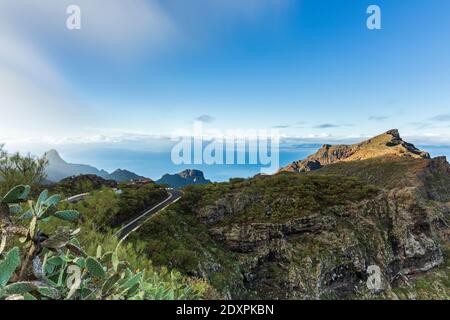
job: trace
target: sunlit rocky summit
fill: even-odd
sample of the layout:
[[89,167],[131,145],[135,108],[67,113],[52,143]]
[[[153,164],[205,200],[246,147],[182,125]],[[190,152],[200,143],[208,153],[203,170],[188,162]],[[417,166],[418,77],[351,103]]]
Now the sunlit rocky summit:
[[418,149],[414,145],[404,141],[401,137],[397,129],[393,129],[375,137],[360,143],[349,145],[334,145],[324,144],[315,154],[308,156],[305,160],[296,161],[280,170],[290,172],[306,172],[319,169],[323,166],[339,162],[353,161],[358,160],[363,160],[385,156],[396,156],[404,158],[419,159],[429,159],[431,155]]

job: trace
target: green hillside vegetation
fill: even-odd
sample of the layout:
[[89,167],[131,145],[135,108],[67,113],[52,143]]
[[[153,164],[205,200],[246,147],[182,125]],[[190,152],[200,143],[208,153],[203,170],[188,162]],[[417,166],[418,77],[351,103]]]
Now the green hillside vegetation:
[[104,187],[103,189],[91,192],[85,199],[73,204],[65,202],[60,205],[64,208],[77,210],[85,213],[82,218],[86,221],[91,220],[98,230],[104,230],[118,227],[140,215],[144,211],[159,203],[167,197],[167,192],[161,187],[154,184],[141,186],[127,185],[120,186],[120,194],[115,190]]
[[116,227],[135,218],[146,210],[153,207],[168,197],[167,191],[162,187],[153,183],[140,186],[138,185],[119,185],[121,192],[118,205],[118,212],[111,221],[110,226]]
[[[215,226],[226,225],[232,223],[263,222],[281,222],[291,218],[301,217],[318,212],[326,213],[330,208],[377,195],[378,189],[370,185],[364,184],[356,178],[352,178],[340,176],[302,175],[291,173],[283,173],[275,176],[261,177],[248,180],[237,179],[230,183],[219,183],[201,186],[189,186],[184,189],[185,194],[178,204],[156,217],[147,222],[136,234],[132,236],[131,241],[140,241],[146,244],[146,253],[156,265],[173,267],[187,275],[202,276],[206,277],[215,288],[222,292],[232,291],[238,297],[250,298],[240,284],[243,280],[240,268],[235,262],[239,255],[224,248],[211,237],[207,226],[199,222],[192,208],[201,208],[212,204],[222,196],[228,194],[258,195],[258,201],[252,202],[245,210],[237,212]],[[213,261],[217,261],[221,265],[220,272],[202,272],[203,266],[208,266]],[[291,201],[278,203],[277,199],[283,199],[288,195]],[[266,206],[270,206],[272,210],[268,214]]]
[[205,188],[199,187],[187,187],[187,192],[202,194],[201,198],[194,206],[204,207],[213,204],[225,194],[232,194],[239,193],[247,195],[257,201],[253,201],[224,222],[269,222],[280,221],[295,217],[305,216],[314,213],[327,211],[330,207],[341,205],[371,197],[377,193],[378,188],[364,183],[357,178],[340,176],[304,175],[293,173],[281,173],[275,176],[259,177],[253,179],[229,183],[215,184]]
[[386,156],[359,161],[343,162],[328,165],[318,170],[309,172],[310,175],[336,175],[356,177],[365,182],[385,188],[408,186],[415,181],[417,173],[426,165],[428,160],[424,159],[415,159],[401,158],[394,156]]
[[30,155],[23,156],[18,153],[12,154],[7,153],[3,148],[3,145],[0,144],[0,194],[4,194],[17,185],[24,184],[32,186],[33,188],[32,192],[37,196],[42,188],[41,183],[45,182],[46,178],[45,169],[48,162],[43,158],[36,158]]
[[51,191],[59,194],[66,197],[87,193],[105,188],[117,188],[117,183],[112,180],[107,180],[95,175],[90,174],[88,175],[81,175],[69,177],[63,179],[57,183],[50,186]]
[[[396,251],[394,238],[404,238],[406,223],[395,217],[397,213],[387,205],[381,190],[418,185],[420,176],[430,160],[423,159],[400,159],[387,157],[333,164],[316,171],[305,173],[280,173],[274,176],[258,176],[252,179],[234,179],[227,183],[218,183],[201,186],[189,186],[184,189],[185,194],[177,204],[147,222],[130,240],[146,243],[144,251],[153,261],[155,265],[173,267],[187,275],[204,277],[216,289],[223,294],[237,298],[318,298],[315,283],[317,270],[336,267],[352,268],[353,255],[365,257],[376,256],[387,261]],[[350,287],[336,288],[343,295],[321,294],[320,298],[394,298],[407,298],[406,293],[417,298],[442,298],[448,296],[448,267],[441,267],[423,277],[417,275],[407,285],[399,281],[392,290],[376,297],[362,288],[356,293],[350,294]],[[315,219],[309,232],[280,236],[287,242],[274,248],[272,253],[265,253],[272,245],[261,237],[267,233],[252,233],[252,228],[266,229],[275,234],[289,229],[292,221],[303,219]],[[287,280],[291,286],[302,282],[301,296],[292,296],[283,289]],[[446,184],[448,177],[442,174],[436,180],[426,176],[424,180],[434,184]],[[249,278],[263,276],[263,281],[253,284]],[[364,279],[364,273],[354,272],[353,277]],[[267,247],[258,248],[258,241],[266,241]],[[244,247],[254,243],[256,249]],[[428,206],[427,202],[419,202],[421,206]],[[258,266],[256,273],[248,271]],[[423,288],[427,280],[430,287]],[[418,213],[423,208],[415,208]],[[391,241],[394,249],[389,248]],[[399,206],[408,205],[402,202]]]
[[[149,221],[130,237],[130,242],[135,243],[141,243],[143,246],[143,252],[147,257],[151,257],[153,263],[157,266],[166,266],[169,268],[174,268],[186,275],[196,277],[201,277],[205,279],[216,289],[224,295],[228,290],[237,293],[241,290],[240,286],[235,284],[242,281],[242,276],[239,268],[236,262],[236,255],[224,249],[211,238],[208,232],[208,228],[202,224],[188,211],[183,210],[184,204],[175,205],[173,209],[168,209],[163,212]],[[209,261],[220,261],[221,267],[215,272],[210,272],[202,267],[207,265]],[[187,193],[187,198],[191,195]]]
[[[124,191],[120,194],[104,186],[99,190],[88,189],[83,191],[91,191],[90,196],[75,204],[70,204],[61,200],[65,198],[45,191],[33,191],[29,186],[21,185],[0,194],[0,299],[28,300],[43,299],[200,299],[217,296],[214,290],[202,280],[184,276],[174,269],[165,267],[154,267],[150,259],[144,254],[145,244],[139,241],[121,243],[114,235],[119,222],[128,220],[167,196],[165,190],[155,185],[139,186],[120,186]],[[0,190],[6,190],[11,183],[31,182],[34,186],[39,180],[45,179],[39,160],[30,157],[23,159],[19,154],[14,157],[15,163],[32,163],[27,170],[17,174],[18,167],[12,164],[2,156],[4,161],[0,163],[5,179],[0,179]],[[71,269],[74,265],[80,268],[82,276],[80,289],[72,290],[66,285],[73,275]]]
[[[1,208],[0,268],[5,268],[0,279],[0,298],[31,299],[194,299],[212,298],[271,299],[448,299],[449,282],[448,207],[450,196],[450,168],[444,158],[414,159],[390,155],[363,160],[334,163],[310,172],[281,172],[272,176],[257,176],[251,179],[233,179],[229,182],[186,186],[181,200],[155,215],[121,244],[114,235],[122,225],[168,197],[165,187],[152,183],[144,185],[119,184],[91,176],[79,176],[55,185],[52,190],[64,194],[58,197],[42,191],[36,181],[43,179],[38,159],[28,158],[23,163],[34,162],[21,174],[15,173],[17,166],[3,165],[4,179],[0,174],[0,188],[6,189],[13,180],[21,185],[10,192],[0,194]],[[383,275],[383,290],[375,293],[366,287],[367,265],[378,265]],[[70,276],[69,267],[75,265],[83,270],[82,288],[73,290],[64,285]],[[90,194],[75,204],[62,201],[67,196],[86,192]],[[25,184],[29,182],[37,187],[35,194]],[[18,154],[15,163],[23,162]]]
[[[26,186],[17,186],[1,199],[2,229],[3,233],[0,249],[0,298],[15,299],[79,299],[83,300],[98,299],[199,299],[205,297],[210,289],[203,281],[185,277],[174,271],[170,271],[166,268],[154,268],[150,260],[142,256],[142,244],[121,244],[113,235],[113,229],[107,229],[100,232],[93,228],[96,224],[94,217],[88,215],[82,218],[77,210],[60,208],[60,197],[56,195],[49,196],[47,191],[42,192],[37,201],[27,201],[30,188]],[[67,284],[72,274],[71,269],[75,266],[81,269],[81,286],[71,289]],[[97,208],[103,204],[96,203]],[[87,204],[84,208],[91,208]],[[126,260],[119,259],[126,256]]]

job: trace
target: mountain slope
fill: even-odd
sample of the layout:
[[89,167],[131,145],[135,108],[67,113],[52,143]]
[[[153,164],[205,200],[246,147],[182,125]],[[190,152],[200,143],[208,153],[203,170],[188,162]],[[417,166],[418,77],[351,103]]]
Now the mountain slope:
[[83,175],[71,176],[63,179],[56,183],[52,187],[52,191],[61,194],[68,196],[72,196],[91,192],[95,190],[99,190],[103,188],[117,188],[117,182],[113,180],[108,180],[92,174],[91,175]]
[[181,188],[188,185],[203,184],[208,184],[212,181],[205,179],[203,172],[198,170],[185,170],[177,174],[166,174],[156,181],[157,184],[163,184],[168,185],[173,188]]
[[110,174],[109,173],[109,178],[118,182],[125,182],[133,180],[137,180],[148,179],[146,178],[138,175],[134,173],[127,170],[119,169],[118,169]]
[[57,182],[67,177],[80,175],[83,174],[91,174],[96,175],[105,179],[109,179],[109,173],[91,166],[82,164],[74,164],[68,163],[64,161],[56,150],[50,150],[43,155],[48,160],[48,165],[46,169],[47,174],[47,178],[52,181]]
[[330,164],[345,161],[364,160],[384,156],[395,156],[407,158],[418,159],[422,158],[426,159],[430,158],[429,154],[418,149],[413,145],[402,140],[397,129],[393,129],[385,133],[363,142],[351,145],[325,145],[314,154],[303,160],[296,161],[279,171],[296,172],[305,172],[315,170]]
[[58,152],[55,150],[50,150],[43,155],[48,160],[48,165],[46,169],[47,175],[47,179],[51,181],[56,182],[68,177],[83,175],[95,175],[107,180],[113,180],[117,182],[122,182],[134,180],[147,179],[127,170],[118,169],[111,174],[104,170],[100,170],[90,165],[68,163],[62,159]]
[[[247,180],[238,180],[227,183],[185,187],[183,198],[163,215],[154,218],[141,228],[134,237],[147,243],[147,251],[157,265],[171,265],[187,274],[204,278],[225,295],[234,298],[280,299],[407,298],[434,298],[449,299],[448,257],[450,253],[450,166],[444,157],[431,159],[425,154],[412,152],[416,157],[371,149],[371,156],[364,160],[340,161],[306,173],[282,172],[272,176],[260,176]],[[378,277],[376,283],[372,282],[374,271]]]

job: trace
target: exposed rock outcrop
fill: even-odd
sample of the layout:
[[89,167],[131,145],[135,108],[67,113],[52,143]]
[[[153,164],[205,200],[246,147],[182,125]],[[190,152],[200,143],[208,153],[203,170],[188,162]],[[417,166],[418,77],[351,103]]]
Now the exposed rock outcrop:
[[[342,162],[345,170],[337,170],[339,174],[362,170],[367,172],[357,172],[360,177],[367,177],[370,184],[374,175],[381,189],[375,197],[328,208],[324,211],[297,218],[292,218],[276,223],[260,223],[237,221],[233,217],[249,210],[255,202],[269,217],[273,207],[281,203],[286,207],[295,205],[294,196],[287,191],[267,204],[260,195],[236,192],[219,198],[215,204],[200,208],[196,215],[204,223],[208,224],[212,238],[229,250],[239,255],[239,263],[243,277],[244,292],[253,292],[257,298],[309,298],[332,297],[344,298],[355,295],[366,298],[381,293],[392,292],[390,288],[407,277],[413,277],[441,265],[444,260],[442,245],[448,245],[449,235],[448,220],[450,216],[450,166],[444,157],[430,159],[428,154],[403,141],[395,129],[360,144],[348,146],[324,146],[314,155],[301,162],[294,163],[287,171],[313,171],[327,165]],[[379,272],[378,284],[371,286],[367,285],[372,271]],[[383,183],[383,173],[390,181],[391,171],[399,176],[387,185]],[[326,173],[333,174],[334,167],[330,166]],[[365,166],[365,160],[376,159]],[[264,182],[269,185],[271,181],[268,177]]]
[[188,185],[195,185],[208,184],[212,182],[205,178],[203,172],[198,170],[194,170],[188,169],[190,170],[185,170],[177,174],[167,174],[163,175],[160,179],[156,181],[157,184],[168,185],[173,188],[181,188]]
[[[418,197],[416,187],[381,191],[375,198],[332,208],[325,213],[300,218],[296,218],[280,223],[229,223],[217,226],[211,226],[210,233],[213,239],[223,245],[226,249],[239,254],[238,262],[244,278],[243,285],[248,292],[253,292],[259,298],[279,298],[283,299],[332,297],[343,298],[358,294],[369,296],[388,291],[398,281],[406,277],[424,273],[442,264],[443,260],[442,246],[443,235],[449,228],[440,224],[440,219],[448,220],[449,205],[444,205],[445,209],[431,209],[422,198]],[[211,207],[206,211],[202,211],[203,220],[213,224],[228,216],[218,214]],[[380,282],[375,289],[370,290],[367,284],[371,268],[379,270]],[[235,208],[234,198],[222,199],[216,208]],[[204,220],[206,213],[216,217],[210,220]],[[232,215],[234,211],[230,209],[226,215]]]
[[[444,157],[430,159],[428,154],[403,141],[395,130],[358,144],[350,146],[325,146],[317,153],[291,171],[311,171],[303,174],[284,172],[270,176],[260,176],[207,186],[188,189],[180,203],[180,210],[155,224],[147,233],[156,254],[171,238],[160,242],[159,238],[172,233],[177,240],[184,239],[185,245],[175,253],[166,253],[168,261],[178,261],[176,267],[191,275],[202,277],[230,298],[282,299],[377,298],[397,298],[398,294],[411,286],[412,280],[426,278],[420,283],[421,289],[411,296],[439,289],[433,297],[448,298],[448,259],[450,243],[450,166]],[[439,284],[430,283],[428,289],[423,289],[424,284],[434,275],[439,275]]]
[[338,162],[345,161],[365,160],[382,156],[396,156],[410,158],[430,158],[429,154],[418,149],[413,145],[404,141],[400,136],[398,130],[394,129],[385,133],[360,143],[351,145],[331,145],[325,144],[314,154],[308,157],[304,160],[296,161],[286,167],[280,169],[280,171],[297,172],[306,172],[319,169],[323,166]]

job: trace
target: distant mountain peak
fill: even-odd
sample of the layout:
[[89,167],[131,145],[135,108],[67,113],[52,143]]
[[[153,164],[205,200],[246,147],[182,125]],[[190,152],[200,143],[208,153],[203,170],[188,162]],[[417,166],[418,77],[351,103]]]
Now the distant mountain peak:
[[69,163],[62,159],[58,151],[54,149],[51,149],[44,154],[45,159],[47,159],[48,163],[46,170],[48,178],[51,181],[57,182],[65,178],[74,176],[85,175],[95,175],[104,179],[110,180],[114,180],[117,182],[123,182],[133,180],[145,179],[146,178],[127,170],[119,169],[110,174],[104,170],[100,170],[92,166],[83,164],[75,164]]
[[59,155],[58,151],[54,149],[51,149],[44,154],[49,155],[55,155],[59,156]]
[[181,188],[188,185],[199,184],[208,184],[212,181],[205,179],[203,171],[192,169],[188,169],[175,174],[167,174],[163,175],[161,179],[157,180],[156,183],[169,185],[170,187],[177,188]]
[[308,156],[305,160],[296,161],[284,168],[280,169],[281,171],[305,172],[319,169],[323,166],[342,161],[351,161],[362,160],[384,156],[395,156],[403,158],[422,158],[429,159],[431,155],[418,149],[414,145],[407,142],[402,139],[397,129],[393,129],[384,133],[357,144],[347,145],[334,145],[324,144],[315,154]]
[[52,162],[65,163],[65,162],[60,155],[57,150],[53,149],[49,150],[50,151],[45,152],[44,157],[50,162]]
[[397,139],[401,139],[399,132],[399,130],[397,129],[392,129],[390,130],[385,133],[386,135],[390,135],[395,138]]
[[183,171],[177,174],[183,178],[197,178],[204,179],[204,174],[202,171],[193,169],[188,169]]
[[127,173],[129,173],[131,172],[125,169],[119,169],[121,168],[117,169],[110,174],[114,174]]
[[151,180],[147,178],[146,177],[140,176],[132,172],[125,169],[117,169],[109,175],[111,179],[116,181],[119,182],[123,182],[135,180],[141,180],[145,179],[146,180]]

